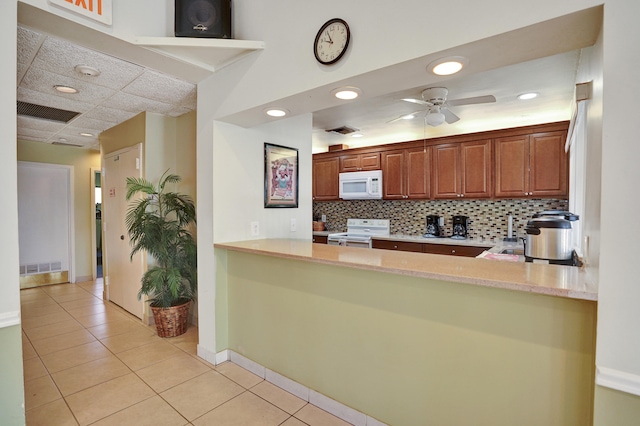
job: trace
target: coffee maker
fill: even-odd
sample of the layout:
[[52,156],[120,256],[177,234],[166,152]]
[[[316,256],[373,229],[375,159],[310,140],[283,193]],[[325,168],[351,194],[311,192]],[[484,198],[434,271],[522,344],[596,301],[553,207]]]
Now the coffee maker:
[[424,235],[425,238],[437,238],[441,236],[440,225],[439,226],[440,217],[437,215],[428,215],[426,218],[426,231]]
[[450,237],[453,239],[466,239],[468,230],[468,217],[461,215],[454,215],[453,218],[453,235]]

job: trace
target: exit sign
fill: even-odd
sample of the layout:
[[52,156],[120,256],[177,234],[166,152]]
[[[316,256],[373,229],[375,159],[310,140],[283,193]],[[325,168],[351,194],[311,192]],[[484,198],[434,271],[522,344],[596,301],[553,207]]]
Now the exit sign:
[[82,15],[89,18],[108,25],[112,25],[112,0],[49,0],[50,3]]

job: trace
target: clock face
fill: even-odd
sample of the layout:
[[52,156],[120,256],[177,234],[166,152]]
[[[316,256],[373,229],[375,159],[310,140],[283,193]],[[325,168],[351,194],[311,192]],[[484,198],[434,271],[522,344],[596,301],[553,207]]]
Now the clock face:
[[344,20],[335,18],[330,20],[323,25],[316,36],[314,44],[314,53],[317,60],[321,63],[326,65],[335,63],[343,56],[347,49],[350,39],[350,33],[348,25]]

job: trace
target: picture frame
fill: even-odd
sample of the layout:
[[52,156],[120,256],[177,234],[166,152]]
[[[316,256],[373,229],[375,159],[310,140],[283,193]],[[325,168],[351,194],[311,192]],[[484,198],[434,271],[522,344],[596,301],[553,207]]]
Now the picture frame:
[[268,143],[264,143],[264,208],[298,208],[298,149]]

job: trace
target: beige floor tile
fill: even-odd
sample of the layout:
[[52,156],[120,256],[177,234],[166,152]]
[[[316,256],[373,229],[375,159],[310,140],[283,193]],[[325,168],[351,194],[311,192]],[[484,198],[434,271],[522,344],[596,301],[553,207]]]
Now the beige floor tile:
[[21,307],[21,316],[28,318],[35,318],[52,314],[65,312],[64,309],[57,304],[48,304],[44,305],[27,305]]
[[26,360],[38,357],[38,355],[24,332],[22,334],[22,350],[23,360]]
[[66,294],[54,295],[50,297],[54,300],[61,305],[68,302],[77,301],[88,300],[92,299],[95,300],[99,300],[93,295],[86,291],[76,292]]
[[162,340],[161,341],[155,342],[119,353],[118,356],[128,367],[135,371],[169,359],[184,353],[174,345]]
[[59,312],[42,316],[34,317],[22,316],[22,326],[23,330],[28,330],[33,328],[40,327],[65,321],[69,320],[74,318],[70,314],[63,310],[62,312]]
[[88,328],[88,331],[92,333],[96,338],[101,339],[111,337],[133,331],[139,331],[143,326],[140,322],[137,323],[131,320],[127,319],[123,317],[123,319],[103,324]]
[[120,426],[125,425],[148,426],[155,426],[159,425],[168,426],[180,426],[187,425],[188,421],[177,412],[159,396],[155,396],[123,410],[99,421],[91,426]]
[[98,314],[107,310],[107,306],[104,302],[100,304],[78,307],[73,309],[69,309],[67,312],[75,318],[84,317],[86,316]]
[[105,324],[110,322],[123,320],[128,318],[126,316],[112,309],[92,315],[77,317],[77,321],[86,327],[93,327],[98,325]]
[[32,328],[24,331],[31,341],[35,341],[76,331],[85,329],[77,321],[73,319],[63,321],[39,327]]
[[311,426],[348,426],[350,424],[315,406],[310,404],[308,404],[295,414],[295,417],[301,420]]
[[241,425],[251,426],[253,425],[270,426],[275,426],[279,425],[290,416],[290,415],[253,394],[249,392],[245,392],[199,418],[193,421],[194,426]]
[[147,399],[156,394],[133,373],[125,376],[120,377],[84,390],[69,396],[66,400],[72,412],[78,421],[82,426],[90,424],[122,410]]
[[52,374],[52,378],[58,387],[63,396],[67,396],[88,388],[131,373],[130,369],[115,356],[110,356],[96,360]]
[[31,380],[25,382],[25,409],[29,410],[43,405],[61,398],[61,395],[49,375]]
[[88,331],[84,330],[80,330],[72,332],[31,342],[35,350],[41,357],[55,352],[97,340]]
[[103,345],[99,341],[94,341],[89,343],[84,344],[43,356],[42,361],[50,373],[54,373],[96,360],[110,356],[111,352]]
[[244,389],[232,381],[215,371],[210,371],[206,373],[172,388],[162,393],[161,396],[175,409],[182,415],[190,421],[196,419],[227,401],[244,392]]
[[102,343],[115,354],[122,352],[151,343],[159,341],[161,339],[154,333],[147,330],[143,327],[138,329],[111,337],[101,339]]
[[45,376],[49,374],[47,370],[42,362],[40,358],[36,357],[23,361],[24,381],[28,381],[37,378]]
[[298,419],[294,417],[291,417],[285,421],[281,426],[308,426],[307,424]]
[[230,379],[242,386],[246,389],[249,389],[264,380],[262,378],[235,364],[231,362],[225,362],[216,366],[216,370]]
[[79,308],[96,305],[104,305],[104,301],[92,296],[88,295],[85,297],[75,300],[59,303],[62,308],[68,311],[71,311]]
[[182,353],[160,362],[141,369],[136,372],[146,383],[159,393],[192,379],[211,370],[210,368],[187,354]]
[[250,391],[255,394],[281,409],[290,414],[294,414],[307,404],[307,402],[266,381],[262,381],[262,382],[251,388]]
[[49,296],[45,294],[41,295],[35,295],[30,299],[26,299],[21,296],[21,307],[23,311],[25,308],[39,306],[43,306],[54,305],[58,303]]
[[43,295],[48,296],[41,288],[35,287],[33,288],[24,289],[20,290],[20,297],[22,301],[23,297],[26,301],[27,300],[32,297],[37,296],[41,296]]
[[26,424],[29,426],[50,426],[54,424],[57,426],[77,426],[78,424],[63,398],[30,410],[26,410]]
[[83,292],[84,290],[78,286],[74,284],[70,283],[59,284],[51,285],[40,287],[43,291],[50,295],[67,294],[77,292]]

